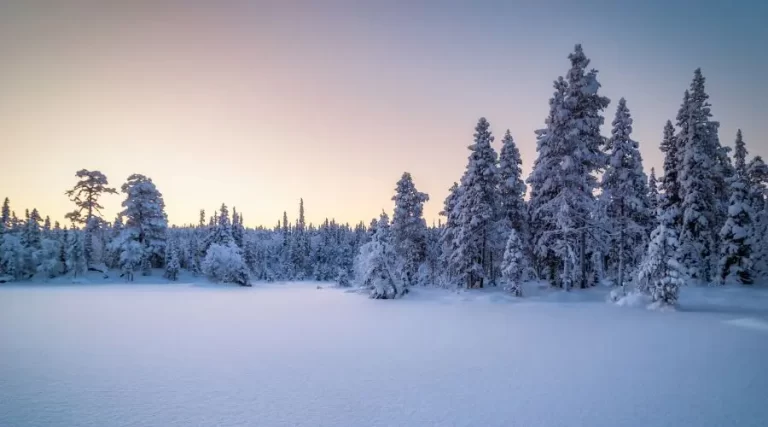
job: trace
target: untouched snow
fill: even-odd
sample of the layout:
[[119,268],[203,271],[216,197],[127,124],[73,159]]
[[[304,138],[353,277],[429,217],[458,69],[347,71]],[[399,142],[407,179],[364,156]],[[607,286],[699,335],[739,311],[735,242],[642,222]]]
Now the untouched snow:
[[742,426],[768,426],[768,405],[764,404],[768,382],[768,288],[683,288],[677,312],[657,312],[605,304],[606,289],[553,293],[528,285],[521,300],[497,291],[452,292],[419,288],[401,300],[370,300],[356,293],[316,284],[258,284],[252,288],[219,285],[142,283],[102,285],[0,285],[0,425],[5,426],[383,426]]

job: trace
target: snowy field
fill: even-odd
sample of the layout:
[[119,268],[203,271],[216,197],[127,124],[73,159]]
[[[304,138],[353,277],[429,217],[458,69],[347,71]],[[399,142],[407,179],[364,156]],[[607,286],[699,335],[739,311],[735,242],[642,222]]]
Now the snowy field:
[[272,284],[243,288],[203,284],[108,284],[0,285],[0,426],[591,426],[718,426],[767,426],[768,417],[768,288],[684,288],[678,312],[657,312],[605,304],[605,289],[566,293],[528,290],[530,297],[517,301],[497,291],[452,292],[420,288],[400,301],[369,300],[363,295],[309,283]]

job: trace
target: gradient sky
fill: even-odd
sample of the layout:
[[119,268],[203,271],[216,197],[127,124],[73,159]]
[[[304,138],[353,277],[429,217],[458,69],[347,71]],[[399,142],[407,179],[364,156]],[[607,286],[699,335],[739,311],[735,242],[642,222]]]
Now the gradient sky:
[[[164,195],[171,223],[196,223],[199,208],[210,211],[224,202],[244,212],[247,225],[274,225],[284,209],[295,219],[299,197],[305,200],[308,221],[318,222],[327,216],[350,222],[367,221],[383,209],[391,212],[393,188],[403,171],[411,171],[418,189],[431,195],[424,212],[429,222],[436,218],[450,185],[462,176],[477,118],[487,116],[498,143],[505,129],[510,128],[522,152],[526,176],[536,155],[534,130],[543,126],[554,79],[568,70],[567,56],[579,41],[599,73],[603,94],[612,99],[603,133],[608,134],[618,98],[625,96],[635,122],[633,137],[640,142],[646,169],[663,164],[658,147],[665,121],[673,119],[696,66],[703,69],[715,119],[721,121],[721,142],[731,145],[738,127],[742,129],[750,152],[768,157],[768,85],[763,81],[768,64],[768,5],[762,1],[533,1],[527,2],[311,1],[132,2],[3,0],[0,7],[0,197],[8,196],[20,217],[27,206],[59,220],[73,207],[63,192],[75,183],[74,171],[82,168],[102,170],[118,188],[132,172],[150,176]],[[104,197],[106,218],[113,219],[123,195]]]

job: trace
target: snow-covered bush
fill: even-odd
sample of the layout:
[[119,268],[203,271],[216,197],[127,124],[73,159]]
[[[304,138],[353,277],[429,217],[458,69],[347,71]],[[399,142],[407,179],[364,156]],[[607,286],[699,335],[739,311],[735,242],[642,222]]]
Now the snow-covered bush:
[[225,245],[216,244],[212,244],[209,248],[203,261],[202,268],[204,274],[211,280],[216,282],[235,283],[244,286],[249,286],[249,272],[240,252],[240,250],[234,242],[230,242]]
[[371,241],[361,246],[358,255],[355,260],[356,277],[360,286],[371,290],[370,297],[376,299],[392,299],[397,298],[407,293],[407,288],[393,275],[395,257],[390,238],[390,232],[387,214],[382,213]]

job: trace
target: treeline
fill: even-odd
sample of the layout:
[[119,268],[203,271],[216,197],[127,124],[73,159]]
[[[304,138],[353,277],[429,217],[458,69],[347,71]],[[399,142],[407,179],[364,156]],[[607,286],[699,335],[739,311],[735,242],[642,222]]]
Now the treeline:
[[199,225],[168,228],[162,196],[149,178],[133,174],[120,189],[125,196],[123,210],[111,224],[100,217],[99,197],[116,192],[99,171],[78,171],[78,184],[67,193],[78,208],[66,216],[72,223],[69,229],[42,219],[35,209],[19,220],[4,201],[1,223],[0,272],[17,280],[39,275],[79,274],[97,265],[120,270],[129,281],[137,271],[148,275],[153,268],[165,268],[165,276],[174,281],[182,268],[221,281],[249,285],[251,280],[336,280],[343,285],[356,284],[370,289],[373,298],[398,298],[414,286],[475,287],[502,286],[521,296],[521,281],[540,278],[564,289],[585,288],[607,281],[620,289],[619,297],[630,290],[644,293],[657,304],[675,305],[680,286],[688,282],[749,284],[768,274],[768,210],[766,203],[768,168],[760,157],[749,158],[742,132],[737,133],[733,150],[719,142],[719,122],[713,121],[703,74],[697,69],[689,89],[685,91],[675,122],[666,121],[659,146],[665,157],[663,176],[645,174],[638,142],[632,139],[633,120],[626,99],[618,100],[609,138],[602,137],[603,113],[611,101],[598,94],[601,86],[580,45],[576,45],[565,77],[557,77],[544,128],[537,131],[537,155],[530,176],[524,182],[520,154],[510,131],[505,131],[498,154],[494,146],[495,139],[486,118],[478,120],[464,175],[451,186],[437,226],[428,227],[423,217],[423,206],[430,198],[417,190],[408,172],[396,183],[392,218],[385,212],[367,226],[362,222],[353,226],[328,220],[319,225],[305,224],[303,201],[296,222],[289,222],[286,212],[274,228],[244,228],[241,214],[224,205],[210,218],[201,210]]

